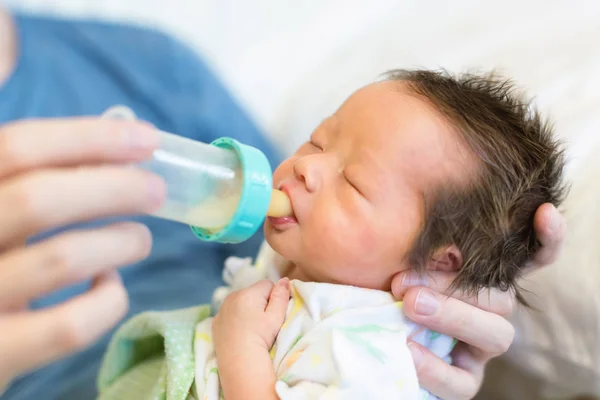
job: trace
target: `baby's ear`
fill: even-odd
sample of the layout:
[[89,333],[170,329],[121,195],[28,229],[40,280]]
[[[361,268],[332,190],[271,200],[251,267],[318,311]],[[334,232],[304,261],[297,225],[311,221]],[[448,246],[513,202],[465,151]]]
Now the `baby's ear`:
[[460,251],[455,245],[450,245],[439,248],[435,251],[432,256],[429,262],[428,270],[433,271],[456,272],[462,267],[463,263],[462,253]]

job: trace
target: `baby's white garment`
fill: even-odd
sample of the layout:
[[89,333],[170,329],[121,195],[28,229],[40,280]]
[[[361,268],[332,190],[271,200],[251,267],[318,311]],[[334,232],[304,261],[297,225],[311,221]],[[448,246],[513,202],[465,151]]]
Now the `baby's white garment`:
[[[292,294],[285,321],[271,350],[271,356],[277,378],[276,391],[281,399],[289,400],[302,399],[406,399],[411,400],[436,399],[427,392],[419,389],[417,377],[412,357],[407,345],[407,336],[419,342],[443,358],[447,358],[454,344],[452,339],[421,328],[406,318],[402,309],[402,303],[395,300],[391,294],[386,292],[343,285],[295,281],[290,282]],[[217,400],[221,391],[218,376],[218,368],[212,343],[212,318],[199,323],[196,328],[194,347],[196,364],[195,388],[200,399]],[[225,280],[237,290],[267,276],[274,280],[278,279],[277,255],[265,243],[254,267],[248,259],[231,259],[226,263]],[[216,291],[214,301],[216,308],[220,305],[230,290],[222,288]],[[242,284],[240,280],[241,275],[249,281]]]

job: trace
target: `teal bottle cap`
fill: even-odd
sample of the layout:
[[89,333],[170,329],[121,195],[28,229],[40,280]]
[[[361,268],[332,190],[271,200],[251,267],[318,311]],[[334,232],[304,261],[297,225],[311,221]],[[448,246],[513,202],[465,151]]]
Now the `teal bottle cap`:
[[253,147],[243,144],[232,138],[223,137],[215,140],[211,144],[219,147],[234,150],[239,157],[242,175],[242,187],[240,200],[236,211],[230,222],[221,230],[217,232],[210,232],[198,227],[194,226],[190,227],[199,240],[224,243],[240,243],[250,238],[262,225],[269,207],[272,191],[272,169],[266,156],[259,150]]

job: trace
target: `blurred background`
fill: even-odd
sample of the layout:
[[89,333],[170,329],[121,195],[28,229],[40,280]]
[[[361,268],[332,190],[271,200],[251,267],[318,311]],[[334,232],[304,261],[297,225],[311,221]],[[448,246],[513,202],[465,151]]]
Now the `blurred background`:
[[483,2],[475,0],[444,1],[348,0],[306,0],[300,1],[240,0],[3,0],[13,8],[32,12],[84,18],[106,19],[156,27],[177,36],[203,55],[268,133],[274,136],[286,151],[290,151],[309,134],[318,122],[336,108],[354,89],[375,79],[387,69],[402,67],[446,68],[453,71],[468,68],[495,68],[513,77],[535,96],[540,107],[551,112],[561,134],[570,139],[582,139],[572,145],[583,152],[590,147],[583,138],[599,126],[600,114],[592,112],[600,106],[600,45],[600,4],[593,0],[568,1],[510,0],[499,2]]
[[524,285],[536,295],[538,312],[519,311],[513,319],[518,332],[515,343],[508,355],[490,367],[485,399],[571,398],[582,393],[600,394],[600,254],[596,238],[600,215],[597,210],[600,198],[600,55],[600,1],[568,1],[508,0],[500,2],[479,1],[315,0],[290,1],[272,0],[88,0],[4,0],[5,4],[17,10],[79,18],[108,20],[154,27],[175,35],[202,55],[270,137],[288,154],[305,139],[320,120],[335,110],[353,90],[376,79],[386,70],[401,67],[445,68],[451,71],[494,68],[511,77],[535,97],[535,103],[555,121],[556,131],[568,143],[569,173],[574,187],[566,207],[570,232],[562,257],[555,265],[532,276]]

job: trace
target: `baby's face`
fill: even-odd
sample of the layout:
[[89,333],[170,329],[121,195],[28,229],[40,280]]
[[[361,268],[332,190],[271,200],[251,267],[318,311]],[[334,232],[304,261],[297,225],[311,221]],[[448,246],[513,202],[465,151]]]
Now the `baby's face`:
[[403,90],[400,83],[387,81],[370,85],[354,93],[335,114],[325,120],[313,133],[310,139],[278,167],[274,174],[274,186],[285,191],[290,197],[296,219],[268,219],[265,224],[266,239],[276,252],[295,264],[293,277],[304,280],[345,284],[384,290],[390,290],[392,276],[408,267],[407,255],[424,222],[424,200],[440,183],[449,181],[464,182],[470,158],[447,123],[428,103]]

